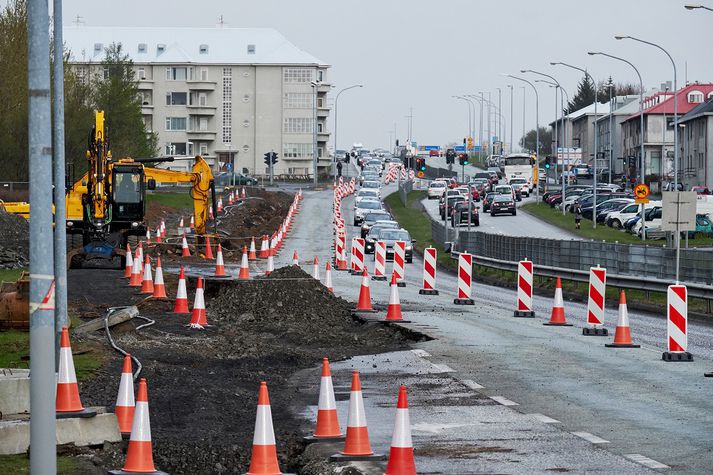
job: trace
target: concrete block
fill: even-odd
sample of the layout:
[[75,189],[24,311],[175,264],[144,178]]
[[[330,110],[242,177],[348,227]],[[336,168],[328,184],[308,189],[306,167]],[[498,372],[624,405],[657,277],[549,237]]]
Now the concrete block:
[[29,413],[30,409],[30,381],[29,370],[25,369],[0,369],[0,412],[5,418],[9,415],[16,414]]

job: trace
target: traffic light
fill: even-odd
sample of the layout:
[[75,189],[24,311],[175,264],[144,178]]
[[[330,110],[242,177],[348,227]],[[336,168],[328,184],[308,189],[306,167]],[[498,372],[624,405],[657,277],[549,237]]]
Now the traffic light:
[[453,164],[456,154],[454,150],[452,149],[447,149],[446,154],[446,160],[447,164]]
[[275,152],[268,152],[264,154],[264,163],[269,166],[272,164],[273,165],[277,163],[278,161],[278,154]]
[[549,156],[547,156],[545,162],[544,168],[547,169],[549,169],[551,165],[550,166],[551,157]]
[[417,158],[416,161],[416,170],[425,172],[426,170],[426,166],[425,159],[423,158]]
[[469,163],[469,158],[467,153],[462,153],[458,155],[460,165],[468,165]]

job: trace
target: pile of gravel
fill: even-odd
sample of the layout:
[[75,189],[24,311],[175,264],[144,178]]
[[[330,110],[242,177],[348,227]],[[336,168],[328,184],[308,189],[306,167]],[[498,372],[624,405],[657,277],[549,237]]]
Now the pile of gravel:
[[12,269],[26,267],[29,263],[29,223],[22,217],[14,214],[8,213],[0,208],[0,268]]

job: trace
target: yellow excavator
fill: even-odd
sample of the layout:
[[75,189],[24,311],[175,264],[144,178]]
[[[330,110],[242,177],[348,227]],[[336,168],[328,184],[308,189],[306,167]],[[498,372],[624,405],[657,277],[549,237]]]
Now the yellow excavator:
[[[87,153],[88,171],[82,177],[67,189],[66,202],[66,221],[67,239],[70,243],[81,236],[81,246],[68,253],[68,262],[72,267],[75,255],[89,259],[111,259],[118,255],[123,257],[123,251],[131,238],[146,235],[148,225],[145,221],[146,201],[146,191],[155,189],[157,183],[191,183],[190,193],[193,199],[196,235],[205,235],[209,202],[215,207],[215,188],[212,171],[206,161],[200,156],[195,156],[191,172],[176,171],[149,167],[143,164],[172,161],[173,157],[163,158],[129,158],[113,159],[104,121],[104,111],[98,111],[95,115],[95,125],[89,136]],[[7,211],[29,217],[29,203],[2,203],[2,207]]]

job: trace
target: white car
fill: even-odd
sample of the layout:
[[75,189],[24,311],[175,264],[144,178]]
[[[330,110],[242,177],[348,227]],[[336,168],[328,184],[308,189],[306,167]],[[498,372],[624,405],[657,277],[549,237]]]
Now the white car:
[[441,197],[446,189],[446,181],[434,181],[430,183],[427,191],[427,195],[428,199],[437,199]]
[[367,199],[378,200],[379,198],[379,191],[372,189],[360,189],[356,194],[354,207],[356,208],[363,199]]
[[[660,229],[662,222],[662,206],[655,206],[651,209],[645,211],[646,223],[646,227],[647,233],[650,229],[652,231]],[[640,219],[632,228],[631,232],[639,236],[641,235],[642,224]]]
[[468,199],[469,191],[469,187],[467,186],[461,186],[454,189],[454,190],[458,192],[464,197],[467,199]]
[[373,211],[379,210],[383,209],[380,201],[372,199],[363,199],[355,209],[354,214],[354,226],[359,226],[364,219],[365,215]]
[[531,190],[531,186],[525,178],[512,178],[507,181],[511,185],[521,185],[520,192],[523,195],[529,197]]
[[[618,211],[613,211],[607,215],[606,224],[610,227],[621,229],[624,223],[631,218],[640,214],[641,205],[637,204],[631,204]],[[655,206],[661,206],[661,201],[652,201],[644,205],[646,210]]]
[[513,188],[509,185],[496,185],[493,190],[495,193],[505,195],[510,195],[514,201],[516,198],[515,193]]

